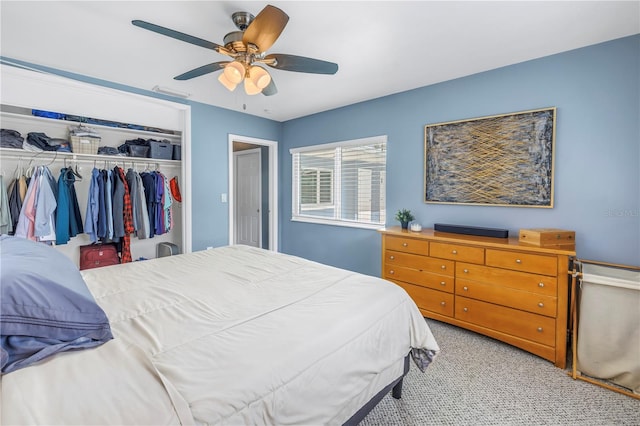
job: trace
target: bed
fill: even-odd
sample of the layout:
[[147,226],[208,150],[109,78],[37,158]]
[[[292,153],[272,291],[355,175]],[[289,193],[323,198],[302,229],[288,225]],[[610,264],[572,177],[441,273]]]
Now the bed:
[[[403,289],[390,282],[275,252],[239,245],[77,272],[107,318],[110,333],[95,346],[64,349],[2,375],[1,424],[270,424],[285,425],[356,424],[392,386],[397,398],[410,363],[424,371],[440,349],[418,309]],[[1,240],[3,287],[22,272],[7,261],[16,239]],[[35,242],[45,254],[29,255],[42,264],[42,255],[61,263],[56,250]],[[3,311],[3,352],[8,348],[9,321]],[[3,353],[3,370],[15,359]],[[3,290],[3,309],[8,299]],[[4,274],[12,268],[13,276]]]

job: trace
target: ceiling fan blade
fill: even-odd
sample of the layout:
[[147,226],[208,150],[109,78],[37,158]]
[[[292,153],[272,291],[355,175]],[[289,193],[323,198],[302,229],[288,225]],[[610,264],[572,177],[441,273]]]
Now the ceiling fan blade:
[[306,73],[327,74],[335,74],[338,70],[338,65],[334,63],[311,58],[284,54],[269,54],[264,59],[264,63],[269,66],[276,69]]
[[226,54],[227,50],[223,47],[215,43],[177,31],[144,21],[140,20],[133,20],[132,24],[141,28],[145,29],[176,39],[199,46],[216,51],[220,53]]
[[175,77],[173,78],[176,80],[187,80],[207,74],[213,72],[223,69],[225,65],[229,63],[227,60],[222,62],[217,62],[205,65],[189,71]]
[[289,16],[280,9],[270,5],[267,5],[255,18],[245,30],[242,41],[245,45],[252,44],[256,46],[259,52],[265,52],[270,48],[280,35],[288,22]]
[[262,90],[262,94],[266,96],[271,96],[276,94],[277,92],[277,88],[272,78],[269,84]]

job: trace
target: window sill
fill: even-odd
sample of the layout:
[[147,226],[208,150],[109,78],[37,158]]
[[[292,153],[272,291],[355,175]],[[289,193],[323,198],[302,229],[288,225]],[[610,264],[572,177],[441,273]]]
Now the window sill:
[[349,221],[343,221],[311,217],[298,216],[290,218],[292,222],[301,222],[318,224],[338,226],[355,228],[376,230],[384,228],[386,226],[383,224],[372,224]]

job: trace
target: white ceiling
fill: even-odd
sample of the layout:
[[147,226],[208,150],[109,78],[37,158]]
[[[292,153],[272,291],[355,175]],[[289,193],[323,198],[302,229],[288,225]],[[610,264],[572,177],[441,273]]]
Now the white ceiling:
[[130,20],[141,19],[220,44],[225,34],[236,29],[230,17],[233,12],[241,10],[257,15],[267,2],[247,1],[0,1],[1,24],[1,56],[11,58],[148,90],[157,85],[189,93],[192,100],[275,120],[283,121],[524,61],[634,34],[640,33],[640,1],[534,1],[467,2],[455,1],[276,1],[269,3],[286,11],[290,18],[288,25],[268,53],[283,53],[310,57],[340,64],[336,75],[307,74],[268,69],[279,89],[275,96],[247,96],[240,85],[234,92],[227,91],[217,80],[217,72],[186,81],[175,81],[173,77],[199,66],[228,58],[215,52],[135,27]]

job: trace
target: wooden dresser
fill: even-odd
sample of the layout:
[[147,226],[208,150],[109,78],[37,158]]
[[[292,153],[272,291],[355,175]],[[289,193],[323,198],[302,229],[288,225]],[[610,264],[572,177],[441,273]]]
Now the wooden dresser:
[[576,252],[564,249],[543,248],[520,243],[513,237],[507,239],[471,236],[438,232],[431,229],[414,232],[392,227],[380,231],[382,235],[382,277],[394,282],[404,288],[414,300],[424,316],[465,328],[508,343],[553,362],[558,368],[565,368],[567,343],[569,282],[568,270],[570,259]]

